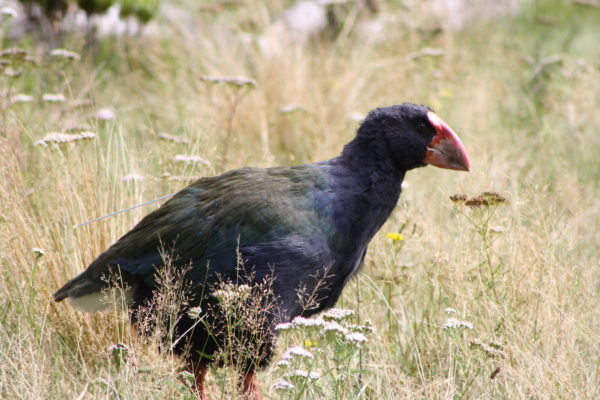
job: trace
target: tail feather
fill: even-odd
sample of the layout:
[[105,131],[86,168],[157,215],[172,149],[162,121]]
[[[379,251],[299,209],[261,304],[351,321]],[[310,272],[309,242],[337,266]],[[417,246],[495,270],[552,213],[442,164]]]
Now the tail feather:
[[106,287],[106,283],[101,278],[89,277],[86,271],[66,283],[66,284],[53,295],[54,301],[59,302],[68,297],[76,298],[97,292],[99,292]]

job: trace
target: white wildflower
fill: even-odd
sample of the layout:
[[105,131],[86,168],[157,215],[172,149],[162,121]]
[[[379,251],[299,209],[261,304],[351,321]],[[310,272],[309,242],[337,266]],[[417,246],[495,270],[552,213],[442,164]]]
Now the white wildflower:
[[291,383],[285,380],[279,380],[279,381],[272,385],[273,390],[280,391],[292,390],[296,387]]
[[368,320],[366,320],[364,325],[350,325],[349,329],[354,332],[360,332],[364,334],[369,334],[374,333],[375,329],[372,323]]
[[284,359],[279,361],[275,364],[275,365],[280,368],[287,368],[290,364],[288,359]]
[[162,133],[158,135],[158,139],[177,143],[191,144],[189,139],[173,135],[171,135],[167,133]]
[[450,313],[457,314],[457,310],[453,308],[449,307],[445,309],[446,314],[452,314]]
[[244,302],[249,296],[251,291],[251,287],[244,284],[240,285],[236,285],[232,283],[223,283],[220,289],[214,291],[212,294],[223,306],[227,307],[240,304]]
[[116,115],[115,111],[111,108],[102,108],[97,111],[95,115],[95,118],[101,120],[111,120],[115,119]]
[[199,78],[203,81],[216,84],[233,86],[238,88],[242,88],[246,87],[254,89],[258,87],[257,83],[254,79],[238,76],[224,76],[220,77],[216,76],[202,76]]
[[193,307],[188,310],[188,316],[193,319],[200,319],[202,311],[201,307],[199,306],[195,307]]
[[17,11],[10,7],[6,6],[1,8],[0,9],[0,15],[12,18],[14,18],[18,15]]
[[368,341],[366,337],[366,336],[361,333],[357,332],[353,332],[346,335],[345,338],[346,341],[355,344],[359,344],[364,343]]
[[0,57],[7,58],[19,59],[24,59],[27,55],[27,51],[21,48],[9,48],[1,51],[0,52]]
[[365,115],[361,113],[356,112],[352,112],[347,118],[348,121],[353,122],[361,122],[365,119]]
[[44,255],[45,255],[45,251],[40,248],[36,247],[34,247],[33,249],[32,247],[32,252],[37,256],[35,257],[40,257]]
[[311,380],[315,380],[321,377],[320,376],[319,374],[315,372],[309,372],[302,370],[298,369],[286,374],[285,373],[285,377],[290,378],[301,378]]
[[176,155],[173,160],[176,162],[178,162],[186,164],[194,164],[201,163],[209,166],[209,162],[203,158],[199,156]]
[[315,327],[322,328],[325,323],[324,319],[319,318],[309,319],[302,317],[297,317],[292,320],[292,324],[294,328],[300,327],[301,328],[310,328]]
[[286,352],[282,357],[285,361],[293,356],[309,358],[310,359],[314,358],[313,354],[307,350],[303,348],[298,346],[294,346],[294,347],[289,348]]
[[144,181],[145,178],[141,175],[133,173],[131,174],[129,174],[121,178],[121,181],[125,182]]
[[42,98],[44,102],[54,103],[65,102],[66,99],[64,95],[59,93],[51,94],[53,93],[46,93],[48,94],[43,94]]
[[78,134],[70,134],[59,132],[52,132],[47,135],[41,140],[35,142],[34,144],[37,145],[47,146],[48,144],[53,143],[59,144],[83,140],[93,139],[96,135],[91,132],[82,132]]
[[278,331],[287,331],[293,329],[293,325],[291,322],[287,322],[285,323],[281,323],[275,326],[275,330]]
[[493,226],[488,230],[493,233],[501,233],[505,231],[505,228],[501,226]]
[[13,96],[11,100],[12,103],[23,103],[32,102],[33,100],[33,96],[26,94],[18,94],[14,96]]
[[455,318],[450,318],[442,325],[442,329],[446,330],[451,329],[455,329],[464,328],[473,329],[473,324],[469,322],[465,321],[462,321]]
[[348,334],[349,330],[338,323],[333,321],[329,321],[324,324],[323,328],[323,332],[327,333],[332,332],[339,335],[344,336]]
[[282,114],[290,114],[294,113],[298,111],[307,111],[306,108],[300,105],[294,104],[289,104],[280,108],[279,111]]
[[353,310],[345,309],[332,308],[323,314],[323,319],[328,320],[341,321],[350,317],[354,315],[355,314]]
[[80,56],[78,53],[64,49],[60,48],[56,49],[55,49],[50,52],[50,56],[58,58],[62,58],[72,60],[76,60],[74,61],[80,60]]

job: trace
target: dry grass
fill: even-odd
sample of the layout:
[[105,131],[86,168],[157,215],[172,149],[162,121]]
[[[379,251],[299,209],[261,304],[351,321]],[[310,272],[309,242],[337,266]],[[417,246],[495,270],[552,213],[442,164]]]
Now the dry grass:
[[[365,268],[347,287],[340,305],[355,310],[358,322],[371,321],[376,329],[349,369],[339,371],[353,377],[345,391],[334,393],[324,377],[299,394],[277,392],[270,387],[281,377],[274,366],[260,375],[266,398],[480,398],[591,399],[600,397],[600,270],[598,262],[600,215],[600,147],[598,11],[557,1],[532,3],[517,15],[474,24],[460,31],[435,34],[426,10],[403,11],[389,4],[385,35],[371,36],[354,31],[334,39],[324,38],[304,48],[286,47],[281,54],[268,57],[238,35],[246,25],[258,33],[266,28],[269,17],[285,6],[281,1],[260,1],[215,14],[199,13],[198,34],[187,35],[163,23],[164,37],[102,42],[85,51],[74,37],[62,47],[81,51],[81,61],[65,61],[66,67],[46,55],[41,44],[26,47],[41,61],[38,67],[25,66],[23,77],[2,79],[3,90],[34,95],[33,103],[2,104],[0,155],[0,397],[14,399],[74,398],[189,399],[194,397],[177,376],[181,364],[176,358],[166,357],[131,333],[126,316],[117,312],[91,316],[51,302],[51,294],[156,205],[152,205],[74,230],[72,225],[180,189],[186,184],[173,177],[208,176],[245,165],[266,166],[316,161],[335,156],[357,127],[347,116],[379,106],[408,101],[429,104],[460,134],[472,157],[472,173],[464,174],[428,168],[411,172],[396,212],[371,245]],[[85,124],[97,135],[92,140],[35,146],[48,132],[65,132],[69,126]],[[448,200],[455,192],[473,196],[493,189],[509,200],[495,207],[468,207]],[[217,399],[232,396],[230,370],[213,370],[208,383]],[[256,89],[213,85],[201,80],[200,76],[247,76],[259,83]],[[131,350],[124,365],[116,365],[107,346],[123,342]],[[96,110],[111,106],[117,112],[114,121],[89,118]],[[474,324],[472,329],[440,329],[451,317]],[[410,57],[425,47],[442,49],[441,57]],[[64,93],[65,103],[42,102],[43,93]],[[302,331],[286,335],[285,345],[305,343]],[[200,156],[208,163],[177,163],[175,156]],[[483,345],[497,342],[503,356],[490,356]],[[160,140],[164,132],[185,139],[188,143]],[[92,107],[72,107],[75,99],[92,99]],[[554,26],[535,23],[540,15],[553,17]],[[304,108],[288,114],[278,111],[291,103]],[[405,240],[393,241],[383,233],[401,231]],[[140,174],[144,180],[121,180],[129,174]],[[561,63],[546,58],[559,54]]]

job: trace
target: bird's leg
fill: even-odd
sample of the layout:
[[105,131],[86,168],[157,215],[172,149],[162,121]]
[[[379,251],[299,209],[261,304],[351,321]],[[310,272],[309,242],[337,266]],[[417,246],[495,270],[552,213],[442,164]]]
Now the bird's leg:
[[244,375],[242,384],[241,382],[240,392],[242,399],[247,400],[261,400],[261,398],[256,373],[252,372],[249,372]]
[[195,389],[200,395],[200,399],[203,400],[207,400],[206,392],[204,383],[208,370],[208,366],[204,365],[200,365],[195,371],[195,376],[196,380],[195,385]]

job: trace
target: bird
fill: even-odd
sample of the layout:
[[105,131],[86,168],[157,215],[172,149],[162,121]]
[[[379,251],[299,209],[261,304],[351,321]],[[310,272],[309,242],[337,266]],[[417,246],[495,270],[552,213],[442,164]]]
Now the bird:
[[[468,171],[471,165],[466,149],[456,133],[429,107],[410,103],[374,108],[361,122],[353,139],[344,146],[339,156],[324,161],[293,166],[236,169],[217,176],[202,178],[183,189],[143,219],[92,262],[86,270],[69,281],[53,295],[56,303],[68,298],[74,306],[94,313],[109,307],[107,288],[123,288],[121,301],[130,311],[133,324],[139,323],[141,309],[151,310],[165,283],[161,274],[168,268],[180,274],[189,294],[187,301],[179,303],[173,329],[168,330],[174,351],[183,355],[196,380],[195,387],[202,399],[206,398],[205,378],[210,365],[227,344],[232,344],[232,362],[240,374],[240,391],[244,398],[260,399],[260,392],[256,375],[272,358],[277,335],[276,326],[300,316],[307,317],[334,306],[346,284],[362,266],[370,242],[391,214],[400,197],[403,179],[409,170],[430,165],[451,170]],[[224,311],[224,289],[230,290],[229,305],[235,307],[238,313],[255,313],[254,323],[243,317],[231,331],[225,326],[230,322]]]

